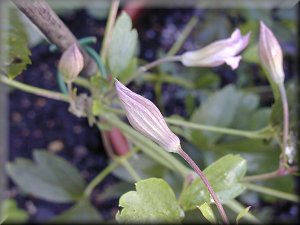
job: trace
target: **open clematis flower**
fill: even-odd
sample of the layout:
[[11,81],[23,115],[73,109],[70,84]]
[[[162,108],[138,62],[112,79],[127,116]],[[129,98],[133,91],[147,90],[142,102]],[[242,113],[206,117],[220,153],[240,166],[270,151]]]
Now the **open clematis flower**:
[[261,59],[263,65],[266,69],[274,81],[278,84],[283,83],[284,81],[283,60],[282,50],[276,38],[270,29],[261,21],[260,24],[259,50],[260,59]]
[[214,42],[199,50],[193,51],[189,51],[181,55],[181,62],[186,66],[216,67],[225,63],[230,66],[233,70],[237,68],[241,59],[241,55],[237,55],[248,45],[250,37],[250,32],[243,36],[241,34],[240,30],[236,29],[232,34],[230,38],[219,40]]
[[158,108],[149,100],[140,95],[133,92],[116,79],[115,81],[115,86],[123,107],[126,113],[128,119],[131,125],[138,131],[158,144],[163,148],[169,152],[174,152],[178,153],[181,148],[179,138],[170,130]]

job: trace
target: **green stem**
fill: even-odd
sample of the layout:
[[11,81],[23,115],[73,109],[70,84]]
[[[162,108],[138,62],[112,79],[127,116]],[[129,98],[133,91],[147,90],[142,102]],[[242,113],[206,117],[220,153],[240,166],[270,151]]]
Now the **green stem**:
[[107,72],[103,63],[100,57],[93,48],[89,47],[90,46],[85,46],[85,48],[88,54],[93,58],[96,63],[101,74],[104,79],[107,79],[108,75],[107,76]]
[[86,79],[82,77],[78,76],[75,80],[74,83],[78,85],[87,89],[90,89],[91,86],[89,80]]
[[[79,44],[85,46],[95,43],[96,43],[97,39],[96,37],[92,36],[88,37],[86,37],[78,40]],[[49,46],[49,50],[50,52],[54,52],[58,50],[60,49],[56,46],[58,45],[52,44]]]
[[141,66],[139,70],[143,72],[145,72],[161,64],[168,62],[180,61],[181,60],[181,56],[166,56],[166,57],[159,59],[156,60],[143,66]]
[[268,134],[268,132],[261,133],[269,128],[267,127],[257,131],[247,131],[234,129],[226,128],[219,127],[206,125],[198,124],[193,123],[175,119],[169,118],[165,118],[165,121],[170,124],[187,127],[188,128],[199,130],[212,131],[212,132],[223,133],[228,135],[232,135],[241,136],[254,139],[263,139],[270,138],[272,134]]
[[90,196],[90,195],[95,187],[105,179],[108,174],[110,174],[113,170],[119,166],[120,162],[118,161],[114,161],[108,166],[89,183],[84,192],[85,196]]
[[170,57],[166,57],[159,59],[158,59],[152,62],[140,67],[139,68],[135,73],[126,80],[123,82],[125,86],[126,85],[129,83],[141,74],[142,74],[151,69],[161,64],[168,62],[172,62],[181,60],[181,56],[168,56]]
[[278,169],[275,171],[267,173],[257,175],[247,176],[243,178],[243,181],[250,182],[248,181],[253,181],[264,180],[271,179],[279,177],[293,174],[297,172],[298,170],[298,166],[292,166],[290,167],[282,167]]
[[176,54],[180,49],[187,38],[191,32],[198,22],[198,18],[195,16],[193,16],[189,21],[181,33],[181,34],[172,47],[169,51],[168,50],[167,56],[171,56]]
[[111,4],[110,10],[107,22],[102,46],[100,55],[104,63],[105,63],[108,49],[109,43],[110,42],[113,28],[116,18],[118,9],[120,2],[120,0],[113,0]]
[[[164,82],[179,85],[186,88],[191,88],[191,89],[195,87],[194,83],[191,82],[184,79],[172,76],[165,74],[165,75],[160,77],[161,81]],[[146,81],[152,82],[156,82],[157,80],[158,79],[156,74],[146,74],[148,75],[144,77],[145,82]]]
[[112,163],[108,166],[91,181],[86,188],[84,192],[85,196],[90,196],[90,195],[95,187],[105,179],[107,175],[108,175],[121,164],[133,155],[136,151],[136,149],[132,149],[131,151],[124,156],[118,158],[117,156]]
[[243,181],[252,181],[265,180],[274,178],[278,177],[278,170],[271,172],[257,175],[247,176],[243,178]]
[[[165,60],[169,60],[169,58],[172,62],[173,60],[174,59],[177,60],[178,57],[177,56],[175,57],[174,56],[181,47],[193,28],[196,24],[198,20],[196,16],[192,17],[181,34],[168,53],[167,53],[165,58],[163,59]],[[156,77],[154,89],[156,98],[159,105],[159,108],[162,113],[164,113],[164,107],[161,100],[162,88],[163,80],[164,82],[165,73],[158,73]],[[151,64],[146,65],[149,67],[147,70],[149,70],[149,69]],[[151,66],[155,66],[155,62],[151,63],[154,64]],[[172,60],[172,57],[174,57],[174,58]],[[144,69],[146,68],[144,65]]]
[[11,87],[13,87],[29,93],[34,94],[48,98],[66,102],[70,101],[69,100],[68,96],[62,94],[57,92],[47,90],[29,85],[19,82],[15,80],[10,79],[5,76],[1,75],[0,78],[0,82],[1,82]]
[[[233,200],[228,201],[226,204],[226,206],[230,208],[230,209],[238,214],[242,211],[244,210],[244,209],[243,205],[238,202],[238,201],[233,199]],[[250,213],[248,212],[244,215],[243,219],[244,218],[250,222],[254,224],[262,224],[262,222],[257,218]]]
[[122,159],[121,162],[121,163],[128,172],[130,175],[134,180],[136,182],[141,180],[141,178],[138,174],[133,168],[130,163],[126,160]]
[[[267,132],[263,134],[262,131],[267,131],[271,128],[267,127],[257,131],[246,131],[234,129],[218,127],[217,126],[213,126],[198,124],[193,123],[175,119],[164,117],[165,121],[170,124],[175,125],[182,126],[193,129],[200,130],[222,133],[230,135],[243,136],[243,137],[261,139],[270,138],[272,134],[268,134],[268,132]],[[121,109],[117,109],[106,106],[106,110],[116,113],[120,115],[125,115],[125,112]]]
[[247,189],[248,188],[250,190],[265,194],[273,196],[279,198],[291,201],[298,203],[300,202],[299,196],[293,194],[287,193],[281,191],[275,190],[270,188],[257,185],[248,183],[243,183]]
[[61,92],[62,93],[66,95],[68,95],[68,90],[66,86],[65,82],[60,72],[59,71],[58,69],[56,75],[57,82],[59,86],[59,88]]
[[287,142],[288,144],[289,128],[289,117],[288,102],[285,88],[283,83],[281,84],[279,84],[279,89],[281,97],[283,110],[283,144],[282,153],[280,161],[280,168],[285,167],[285,166],[287,163],[287,158],[286,151],[288,147]]

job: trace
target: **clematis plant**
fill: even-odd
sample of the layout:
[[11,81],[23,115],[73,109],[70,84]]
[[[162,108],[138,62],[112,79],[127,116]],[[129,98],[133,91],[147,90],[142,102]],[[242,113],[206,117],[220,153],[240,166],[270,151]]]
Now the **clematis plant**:
[[259,49],[259,53],[262,64],[271,79],[271,83],[274,82],[278,87],[280,94],[282,103],[283,111],[283,142],[282,159],[280,163],[280,167],[282,168],[285,166],[286,162],[285,156],[291,159],[288,160],[292,162],[291,157],[290,148],[288,144],[289,134],[289,119],[288,102],[286,92],[284,85],[285,74],[283,68],[283,57],[282,50],[278,41],[270,29],[261,21],[260,24]]
[[158,144],[163,148],[169,152],[173,152],[178,154],[190,164],[190,165],[199,176],[207,188],[217,207],[224,222],[228,224],[229,222],[225,212],[217,196],[211,186],[209,182],[201,170],[191,158],[185,152],[181,147],[179,138],[169,129],[162,115],[157,107],[150,101],[142,96],[137,94],[133,92],[116,79],[115,81],[115,85],[117,93],[124,109],[127,117],[131,125],[138,131]]
[[[128,188],[128,181],[135,181],[136,191],[130,191],[122,195],[119,200],[119,210],[115,217],[118,222],[174,222],[180,222],[188,216],[185,212],[199,208],[203,216],[211,222],[216,223],[209,205],[215,203],[224,223],[229,223],[221,202],[237,213],[236,223],[243,216],[248,214],[249,206],[245,210],[235,198],[247,189],[298,203],[298,196],[271,188],[250,183],[298,173],[298,165],[293,165],[295,142],[292,128],[289,134],[289,118],[286,92],[284,84],[283,56],[280,44],[270,29],[261,21],[260,26],[259,51],[260,60],[268,75],[275,98],[274,106],[260,108],[259,100],[261,95],[246,92],[242,89],[247,86],[230,85],[218,90],[207,91],[202,95],[203,90],[196,90],[200,86],[204,86],[211,81],[207,79],[188,79],[189,73],[182,72],[182,77],[162,68],[159,73],[145,74],[144,81],[154,82],[158,98],[163,83],[171,83],[187,88],[184,93],[191,94],[191,100],[201,100],[200,107],[190,103],[190,98],[186,98],[190,118],[164,118],[161,112],[152,102],[128,89],[126,85],[149,69],[166,62],[179,62],[186,67],[214,67],[226,64],[233,70],[237,69],[242,58],[241,53],[248,45],[251,33],[243,34],[236,28],[228,38],[214,41],[200,49],[177,54],[188,36],[198,22],[197,16],[192,17],[174,44],[164,57],[141,65],[136,51],[138,44],[138,34],[129,15],[124,12],[118,15],[119,0],[113,0],[100,49],[94,49],[97,37],[85,37],[76,41],[72,35],[60,36],[69,30],[60,30],[63,26],[58,27],[60,32],[56,34],[55,24],[59,25],[58,16],[51,17],[51,32],[44,32],[48,39],[59,43],[52,43],[64,51],[66,43],[73,43],[62,55],[56,71],[59,79],[61,74],[64,79],[59,81],[61,92],[33,86],[14,79],[30,62],[30,53],[18,24],[14,16],[8,34],[11,52],[7,52],[8,58],[4,65],[0,65],[0,83],[37,95],[61,101],[69,105],[69,111],[78,118],[86,117],[90,126],[96,126],[101,132],[102,143],[110,161],[107,166],[94,177],[94,171],[78,171],[74,165],[66,162],[48,151],[38,151],[33,154],[34,160],[17,160],[6,165],[7,173],[23,192],[48,201],[73,204],[71,208],[51,220],[51,222],[78,222],[79,217],[85,222],[98,222],[102,220],[93,202],[93,197],[102,198]],[[264,165],[271,169],[277,161],[270,158],[267,151],[257,156],[261,159],[257,166],[252,165],[247,176],[247,160],[237,154],[233,155],[231,150],[250,153],[247,147],[253,145],[253,151],[257,146],[265,149],[282,147],[279,169],[261,174],[256,174]],[[41,9],[51,15],[50,7],[46,6],[44,1],[36,1],[37,4],[28,4],[23,1],[12,0],[24,13],[36,13],[32,19],[38,26],[36,19],[39,15],[44,22],[43,14],[39,13]],[[201,158],[209,164],[204,173],[182,148],[180,139],[176,134],[182,135],[187,143],[202,151]],[[108,192],[93,194],[94,189],[113,171],[115,176],[126,182],[108,188]],[[195,172],[194,174],[181,160],[168,153],[175,153],[181,156]],[[254,223],[261,223],[257,218],[249,214],[245,219]],[[283,116],[283,133],[281,129],[281,111],[280,99],[282,100]],[[0,207],[0,222],[8,222]],[[124,110],[131,126],[120,118],[124,116]],[[166,123],[172,124],[177,132],[173,133]],[[97,71],[90,73],[92,67],[93,63],[98,67]],[[107,74],[114,74],[118,80],[113,81]],[[224,153],[223,157],[210,164],[217,157]],[[284,140],[275,145],[282,134]],[[270,111],[274,121],[267,118]],[[115,90],[120,101],[115,101]],[[52,33],[56,37],[64,38],[48,38]],[[66,82],[68,90],[61,87]],[[256,59],[256,55],[251,51],[250,55]],[[85,71],[81,73],[85,61]],[[207,154],[205,150],[215,150]],[[164,179],[170,181],[174,189]],[[196,174],[201,178],[194,180]],[[28,6],[30,10],[22,10]],[[189,87],[194,89],[189,93]],[[246,69],[245,74],[251,70]],[[287,191],[290,185],[286,185]]]

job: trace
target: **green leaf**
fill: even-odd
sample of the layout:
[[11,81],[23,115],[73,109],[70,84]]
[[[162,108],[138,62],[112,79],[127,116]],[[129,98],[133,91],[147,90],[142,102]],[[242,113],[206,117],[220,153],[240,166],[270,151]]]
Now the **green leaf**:
[[29,216],[27,212],[25,210],[19,209],[15,200],[11,199],[7,199],[3,202],[2,203],[0,211],[0,224],[5,223],[3,224],[10,223],[21,223],[26,222]]
[[249,210],[250,210],[251,206],[248,206],[248,207],[241,211],[237,216],[236,220],[236,224],[238,224],[240,220],[241,219],[248,214]]
[[[236,110],[238,106],[242,93],[238,92],[233,85],[229,85],[210,96],[203,102],[199,108],[195,110],[191,118],[191,122],[199,123],[201,124],[215,126],[225,127],[229,127],[235,117]],[[223,134],[213,132],[205,131],[193,131],[192,134],[194,140],[200,144],[203,142],[207,142],[211,144],[216,143]]]
[[116,218],[118,222],[126,223],[135,222],[141,223],[166,222],[171,222],[178,223],[183,219],[184,213],[177,203],[174,192],[170,187],[164,180],[156,178],[149,178],[151,179],[142,180],[136,183],[136,191],[131,191],[126,193],[121,197],[119,201],[119,206],[123,208],[117,213]]
[[262,128],[267,126],[268,124],[271,113],[271,108],[263,107],[254,111],[251,115],[248,120],[248,129],[251,130],[258,130]]
[[[259,96],[256,94],[249,93],[241,91],[237,91],[236,94],[240,96],[236,109],[234,117],[234,119],[231,124],[231,127],[237,129],[243,129],[248,130],[251,125],[248,118],[249,118],[253,115],[259,104]],[[266,125],[268,120],[266,120],[265,123]]]
[[239,153],[244,152],[255,153],[264,152],[268,152],[268,154],[274,150],[274,147],[262,140],[256,139],[241,139],[237,140],[225,142],[224,142],[215,146],[215,150],[218,151],[225,151],[226,153],[233,152]]
[[80,199],[83,194],[85,185],[84,181],[77,170],[69,163],[62,158],[54,155],[46,151],[36,150],[33,154],[35,161],[35,163],[29,160],[20,158],[13,163],[7,163],[6,168],[8,173],[15,183],[20,186],[23,190],[25,192],[46,200],[54,202],[71,202]]
[[133,183],[129,183],[121,181],[117,183],[111,184],[100,193],[99,194],[97,197],[98,200],[99,198],[99,201],[103,201],[107,199],[118,198],[124,193],[130,191],[134,186],[134,184]]
[[134,75],[138,65],[138,61],[137,58],[133,58],[133,60],[132,58],[128,65],[124,71],[121,72],[123,73],[117,74],[118,78],[121,82],[128,80],[130,77],[130,76]]
[[136,29],[132,29],[132,22],[130,17],[124,11],[118,18],[114,27],[108,51],[108,62],[109,68],[114,77],[118,77],[123,72],[127,69],[133,58],[136,53],[138,36]]
[[93,98],[100,98],[102,91],[108,90],[109,86],[109,82],[101,76],[99,75],[95,75],[90,78],[90,86],[91,92],[93,96]]
[[51,222],[56,223],[88,223],[96,223],[102,221],[101,215],[99,213],[93,206],[90,202],[89,200],[84,198],[75,204],[75,205],[65,212],[52,219]]
[[201,206],[197,206],[197,207],[201,212],[204,217],[211,223],[213,224],[217,224],[217,221],[214,214],[212,209],[211,208],[209,204],[206,203],[208,202],[204,202]]
[[22,71],[26,69],[28,64],[31,64],[31,60],[30,57],[31,53],[27,46],[28,42],[26,31],[24,28],[24,24],[21,21],[16,11],[12,10],[9,14],[9,22],[10,26],[8,36],[8,40],[6,40],[8,45],[8,54],[7,52],[8,57],[6,63],[5,61],[6,68],[2,69],[8,72],[8,77],[13,79],[14,78],[19,75]]
[[212,72],[208,72],[198,77],[198,79],[196,81],[195,87],[198,89],[210,88],[214,88],[218,87],[220,83],[220,79],[219,75],[216,74]]
[[282,124],[283,116],[282,104],[280,100],[281,99],[277,100],[276,100],[272,106],[271,110],[270,123],[274,126],[280,126]]
[[[134,167],[137,173],[141,179],[145,179],[149,177],[162,177],[164,173],[167,170],[161,165],[159,165],[148,156],[144,154],[138,154],[138,156],[136,157],[131,157],[128,161],[129,164],[134,165]],[[122,180],[129,182],[134,183],[135,180],[133,178],[123,166],[117,168],[113,171],[113,175]]]
[[[244,185],[239,182],[244,176],[246,172],[247,168],[246,161],[238,155],[226,155],[212,164],[203,171],[205,175],[209,181],[213,189],[217,195],[221,203],[225,203],[241,194],[245,189]],[[201,205],[205,202],[211,202],[211,198],[207,189],[204,185],[200,178],[196,178],[193,182],[188,188],[183,191],[181,198],[181,205],[184,211],[195,209],[197,205]]]

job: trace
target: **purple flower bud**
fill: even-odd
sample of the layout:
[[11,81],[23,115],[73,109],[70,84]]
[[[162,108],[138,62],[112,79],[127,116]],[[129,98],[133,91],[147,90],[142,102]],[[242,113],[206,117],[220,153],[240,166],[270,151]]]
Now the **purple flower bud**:
[[260,59],[261,59],[263,65],[270,75],[274,81],[278,84],[283,83],[284,81],[283,60],[282,50],[276,38],[270,29],[261,21],[260,24],[259,50]]
[[180,141],[178,137],[169,129],[162,115],[157,107],[150,101],[142,96],[135,93],[130,90],[117,80],[116,79],[115,85],[117,92],[128,119],[131,125],[138,131],[158,144],[163,148],[169,152],[177,152],[180,148]]
[[84,60],[82,55],[76,43],[75,43],[71,45],[70,45],[67,50],[63,53],[60,59],[58,66],[59,70],[63,77],[65,81],[66,81],[70,82],[75,80],[75,79],[79,74],[83,68],[84,64]]
[[240,30],[236,29],[232,34],[230,38],[219,40],[214,42],[199,50],[187,52],[182,55],[181,62],[186,66],[214,67],[221,65],[225,63],[230,66],[233,70],[237,68],[241,59],[241,55],[238,55],[248,44],[250,36],[250,32],[243,36],[241,34]]

